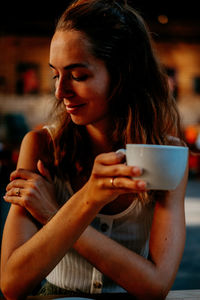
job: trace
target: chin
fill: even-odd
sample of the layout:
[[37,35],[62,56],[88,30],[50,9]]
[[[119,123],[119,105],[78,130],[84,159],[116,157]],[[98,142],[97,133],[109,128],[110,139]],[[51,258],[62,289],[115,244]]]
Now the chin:
[[89,122],[86,122],[88,121],[82,119],[82,118],[71,117],[72,122],[77,125],[80,125],[85,126],[89,124]]

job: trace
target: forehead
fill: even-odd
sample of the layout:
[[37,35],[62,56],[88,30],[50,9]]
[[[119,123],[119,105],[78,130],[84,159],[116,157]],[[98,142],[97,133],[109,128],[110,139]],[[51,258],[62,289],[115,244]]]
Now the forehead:
[[52,64],[55,59],[58,63],[61,60],[70,61],[70,63],[73,61],[82,60],[86,61],[93,58],[90,49],[90,45],[89,41],[85,35],[82,32],[73,30],[68,30],[70,31],[56,31],[52,39],[50,49],[50,62],[52,62]]

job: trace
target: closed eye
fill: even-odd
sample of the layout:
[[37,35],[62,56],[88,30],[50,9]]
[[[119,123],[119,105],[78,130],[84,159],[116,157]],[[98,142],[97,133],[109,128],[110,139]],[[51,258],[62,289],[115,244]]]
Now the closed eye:
[[80,82],[81,81],[85,81],[88,77],[88,75],[77,76],[71,75],[71,78],[76,81]]

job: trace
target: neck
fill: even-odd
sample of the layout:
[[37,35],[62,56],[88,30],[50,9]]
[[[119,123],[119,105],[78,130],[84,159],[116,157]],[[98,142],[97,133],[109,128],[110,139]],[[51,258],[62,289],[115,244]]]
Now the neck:
[[97,155],[104,152],[108,152],[112,151],[112,138],[109,132],[109,131],[108,127],[100,128],[93,125],[88,125],[87,127],[87,131],[90,137],[92,145],[94,155],[96,156]]

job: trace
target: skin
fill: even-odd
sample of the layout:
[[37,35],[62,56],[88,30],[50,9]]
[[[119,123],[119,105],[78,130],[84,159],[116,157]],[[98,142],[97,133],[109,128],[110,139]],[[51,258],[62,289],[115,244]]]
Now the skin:
[[[176,190],[167,192],[157,199],[150,238],[150,255],[148,260],[127,249],[94,229],[89,225],[99,211],[116,212],[116,207],[122,211],[131,204],[129,195],[145,190],[146,184],[141,180],[135,181],[130,177],[141,175],[141,170],[136,166],[132,167],[124,165],[124,155],[110,151],[112,147],[107,132],[111,123],[108,112],[108,102],[110,78],[104,63],[92,56],[88,41],[83,39],[83,34],[76,31],[55,32],[52,42],[50,52],[50,64],[55,77],[56,97],[62,100],[73,121],[78,124],[86,126],[93,146],[93,154],[96,158],[90,176],[86,182],[74,182],[74,195],[60,209],[57,203],[51,178],[49,173],[42,163],[51,153],[47,152],[48,137],[45,130],[27,133],[22,143],[18,163],[17,170],[11,174],[11,182],[8,186],[5,200],[14,204],[11,208],[5,226],[2,247],[1,273],[2,277],[1,288],[8,299],[22,299],[49,273],[72,246],[84,257],[103,273],[111,278],[138,299],[164,299],[172,285],[181,259],[185,241],[184,200],[188,169]],[[88,66],[74,69],[68,68],[73,64],[83,64]],[[74,76],[84,78],[86,72],[87,79],[77,81]],[[15,195],[20,186],[20,197]],[[114,187],[110,180],[115,176]]]
[[108,116],[108,102],[107,100],[109,92],[110,80],[109,75],[103,61],[98,60],[91,55],[89,51],[90,46],[82,33],[74,31],[59,31],[54,34],[50,49],[50,66],[52,67],[55,80],[55,88],[56,86],[55,94],[58,99],[62,100],[68,112],[71,113],[71,117],[73,122],[79,125],[85,125],[88,127],[96,126],[100,127],[102,122],[103,127],[109,125]]

